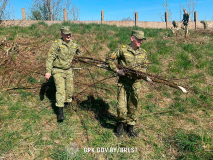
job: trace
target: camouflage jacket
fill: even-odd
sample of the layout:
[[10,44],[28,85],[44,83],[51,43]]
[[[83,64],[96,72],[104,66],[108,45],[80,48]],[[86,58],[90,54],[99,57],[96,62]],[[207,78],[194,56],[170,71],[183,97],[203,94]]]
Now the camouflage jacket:
[[178,22],[177,21],[173,21],[172,24],[174,28],[177,28],[178,26]]
[[187,24],[189,21],[189,14],[188,13],[184,13],[183,16],[183,20],[182,20],[184,24]]
[[139,71],[146,72],[147,53],[146,52],[144,49],[140,48],[134,51],[130,45],[124,46],[123,44],[123,47],[117,49],[108,57],[107,61],[111,69],[116,72],[118,69],[116,65],[117,64],[121,65],[125,67],[129,67]]
[[48,57],[46,61],[46,73],[51,73],[53,67],[54,68],[67,69],[71,68],[72,61],[75,54],[79,55],[81,54],[81,50],[80,52],[79,48],[78,44],[77,44],[71,40],[70,41],[69,43],[64,42],[62,39],[59,39],[54,42],[53,43],[48,53]]

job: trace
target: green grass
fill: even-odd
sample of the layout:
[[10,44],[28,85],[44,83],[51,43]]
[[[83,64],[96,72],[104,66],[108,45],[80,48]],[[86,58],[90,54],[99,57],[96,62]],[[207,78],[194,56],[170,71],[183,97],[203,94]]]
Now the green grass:
[[[29,56],[26,61],[21,59],[18,54],[14,54],[14,61],[18,61],[32,67],[32,71],[36,71],[23,76],[18,86],[26,86],[24,85],[36,86],[32,89],[17,89],[8,91],[0,92],[0,152],[1,158],[10,159],[86,159],[164,159],[212,159],[213,155],[213,124],[212,117],[213,113],[212,109],[213,101],[212,97],[201,92],[202,91],[212,94],[213,59],[213,36],[207,32],[194,31],[190,30],[190,39],[185,39],[179,36],[172,35],[171,30],[167,29],[154,29],[134,27],[119,27],[106,25],[88,24],[76,24],[65,22],[62,24],[54,24],[50,26],[43,22],[26,27],[9,27],[0,29],[1,38],[7,37],[9,44],[14,41],[18,42],[21,51],[25,56]],[[45,69],[45,61],[49,48],[54,40],[60,38],[60,30],[61,25],[69,25],[72,31],[72,35],[82,48],[83,44],[90,52],[84,50],[83,54],[86,56],[104,60],[108,54],[112,53],[116,48],[130,43],[130,39],[131,31],[135,29],[143,30],[147,39],[143,41],[142,48],[147,51],[149,61],[148,72],[157,75],[161,75],[169,78],[178,78],[174,81],[181,85],[194,88],[196,91],[184,94],[177,90],[170,87],[159,84],[149,84],[143,82],[140,92],[138,110],[138,120],[134,129],[139,135],[139,137],[130,139],[124,131],[123,137],[117,138],[113,131],[116,122],[117,108],[117,91],[116,78],[107,79],[98,83],[94,87],[93,83],[108,77],[112,76],[112,72],[95,67],[81,64],[76,64],[83,68],[82,72],[78,71],[75,72],[75,95],[83,91],[78,97],[80,102],[79,105],[73,104],[72,108],[65,109],[65,121],[58,124],[56,116],[57,109],[54,105],[55,99],[54,83],[50,81],[45,89],[46,93],[42,98],[39,95],[42,83],[46,83],[44,79]],[[120,148],[124,147],[138,149],[131,153],[125,152],[97,152],[97,148]],[[0,90],[16,86],[16,83],[20,76],[19,72],[14,70],[11,81],[5,81],[5,86],[1,86]],[[85,152],[85,148],[94,148],[96,152]],[[1,74],[8,66],[0,66]],[[85,90],[86,84],[92,85]],[[35,68],[40,64],[40,68]],[[5,77],[8,78],[10,74]]]

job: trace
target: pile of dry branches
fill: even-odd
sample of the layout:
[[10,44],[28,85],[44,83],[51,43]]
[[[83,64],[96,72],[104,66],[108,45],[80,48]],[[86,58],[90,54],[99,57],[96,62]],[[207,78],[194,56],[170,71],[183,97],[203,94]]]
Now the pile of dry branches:
[[1,41],[0,46],[0,79],[1,83],[0,86],[0,91],[4,91],[13,89],[24,88],[33,88],[37,87],[34,84],[38,82],[38,77],[43,74],[41,70],[44,70],[45,66],[37,60],[35,56],[32,55],[36,53],[33,53],[26,45],[25,47],[21,46],[20,47],[17,43],[13,43],[5,39]]

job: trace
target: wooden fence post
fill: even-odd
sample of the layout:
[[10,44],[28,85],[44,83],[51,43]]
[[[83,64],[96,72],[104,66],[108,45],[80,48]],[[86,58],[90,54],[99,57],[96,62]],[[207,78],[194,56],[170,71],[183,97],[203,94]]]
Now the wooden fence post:
[[198,15],[196,10],[194,13],[194,18],[195,26],[195,30],[197,30]]
[[104,22],[104,10],[102,10],[101,13],[101,24],[105,23]]
[[138,12],[135,12],[135,26],[138,26]]
[[165,16],[166,28],[168,27],[168,12],[165,12]]
[[26,15],[25,8],[22,8],[22,20],[26,20]]
[[64,9],[64,21],[68,21],[68,18],[67,11],[68,10]]

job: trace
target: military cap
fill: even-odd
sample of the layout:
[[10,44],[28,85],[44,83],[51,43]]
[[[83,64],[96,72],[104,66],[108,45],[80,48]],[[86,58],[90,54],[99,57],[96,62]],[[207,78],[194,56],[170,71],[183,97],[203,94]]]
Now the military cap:
[[146,41],[146,38],[144,36],[144,32],[142,31],[137,30],[133,30],[132,33],[131,37],[132,36],[133,36],[137,38],[138,39],[145,39]]
[[60,28],[61,32],[61,33],[66,34],[71,34],[70,27],[68,26],[63,26]]

